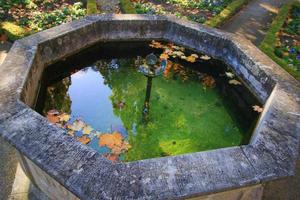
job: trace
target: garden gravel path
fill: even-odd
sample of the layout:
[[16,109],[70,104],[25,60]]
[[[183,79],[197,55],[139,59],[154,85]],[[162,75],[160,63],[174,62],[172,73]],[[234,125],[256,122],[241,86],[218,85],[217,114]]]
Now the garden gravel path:
[[242,35],[251,41],[256,45],[259,45],[263,39],[265,35],[268,30],[268,28],[272,22],[282,4],[288,2],[285,0],[251,0],[248,4],[230,20],[220,28],[224,30]]

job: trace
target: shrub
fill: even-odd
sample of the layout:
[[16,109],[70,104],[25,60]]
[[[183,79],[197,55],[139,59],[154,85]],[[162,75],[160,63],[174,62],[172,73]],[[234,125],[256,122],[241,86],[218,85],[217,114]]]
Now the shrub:
[[122,11],[123,12],[127,14],[136,14],[137,12],[134,7],[133,3],[129,0],[120,0],[120,7]]
[[11,22],[2,22],[1,25],[0,29],[1,29],[3,33],[5,33],[9,39],[9,40],[14,41],[23,37],[31,33],[27,30]]
[[99,13],[97,6],[96,0],[87,0],[87,15],[95,14]]

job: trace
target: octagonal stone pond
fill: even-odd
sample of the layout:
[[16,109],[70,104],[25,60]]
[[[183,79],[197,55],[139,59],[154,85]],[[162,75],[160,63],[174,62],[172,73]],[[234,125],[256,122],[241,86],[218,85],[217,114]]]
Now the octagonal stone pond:
[[[0,134],[18,150],[22,167],[32,182],[52,199],[174,199],[198,197],[204,198],[229,199],[247,198],[260,199],[263,183],[294,175],[297,157],[300,129],[299,83],[285,72],[249,42],[239,36],[192,23],[171,18],[145,15],[100,15],[88,17],[41,32],[15,42],[1,68],[0,101]],[[155,66],[161,68],[156,77],[144,74],[149,56],[156,57]]]

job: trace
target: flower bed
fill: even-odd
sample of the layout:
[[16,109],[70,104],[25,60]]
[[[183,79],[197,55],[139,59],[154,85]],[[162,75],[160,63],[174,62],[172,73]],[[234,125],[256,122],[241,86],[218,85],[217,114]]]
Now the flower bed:
[[[24,32],[30,33],[46,29],[72,20],[77,19],[85,15],[86,11],[82,8],[83,4],[81,2],[73,0],[12,0],[5,1],[0,1],[0,20],[4,22],[1,25],[2,32],[6,33],[10,40],[14,40],[26,35]],[[10,28],[17,26],[21,27],[18,29],[23,29],[26,31],[21,31],[22,33],[20,36],[19,32],[13,31],[17,28]]]
[[300,2],[296,3],[289,3],[283,6],[280,11],[277,17],[272,24],[270,29],[261,45],[260,44],[260,48],[276,62],[282,66],[286,70],[298,80],[300,81]]

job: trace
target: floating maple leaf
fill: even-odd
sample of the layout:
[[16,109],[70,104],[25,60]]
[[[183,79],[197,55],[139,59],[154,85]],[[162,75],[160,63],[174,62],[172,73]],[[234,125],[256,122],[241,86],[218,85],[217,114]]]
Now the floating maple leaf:
[[237,80],[233,79],[234,80],[231,80],[230,79],[229,84],[236,85],[242,85],[242,83]]
[[159,42],[153,40],[149,46],[153,48],[163,48],[164,46]]
[[87,135],[91,133],[92,130],[93,132],[93,128],[90,126],[86,125],[85,127],[84,125],[83,132],[82,130],[83,134]]
[[185,60],[192,63],[196,62],[196,60],[198,57],[198,55],[194,54],[189,55],[191,56],[186,57],[186,59]]
[[172,52],[172,54],[173,57],[178,57],[185,56],[185,54],[181,51],[176,51]]
[[85,135],[84,136],[76,138],[77,140],[77,141],[81,142],[81,143],[86,145],[87,144],[92,140]]
[[63,113],[58,116],[61,123],[62,122],[68,122],[70,119],[70,115],[66,114],[67,113]]
[[80,120],[76,119],[78,120],[75,120],[73,124],[68,124],[66,127],[71,130],[75,131],[79,131],[81,130],[86,126],[84,122]]
[[59,123],[60,119],[59,118],[59,112],[57,110],[53,109],[54,110],[51,110],[47,112],[47,116],[46,116],[48,120],[52,123],[57,124],[55,123]]
[[117,132],[114,132],[110,134],[101,134],[99,137],[99,146],[107,146],[110,150],[111,148],[112,153],[118,155],[126,151],[131,147],[127,142],[123,140],[123,138],[121,134]]
[[255,105],[251,107],[253,108],[253,110],[259,113],[263,112],[263,108],[259,107],[261,106]]
[[104,156],[109,160],[113,162],[115,162],[119,161],[119,155],[115,154],[105,154]]
[[180,47],[175,45],[172,45],[172,48],[178,51],[185,51],[185,48],[184,47]]
[[169,57],[169,55],[165,53],[163,53],[160,55],[160,59],[168,59]]
[[200,59],[205,60],[210,60],[212,58],[206,55],[204,55],[200,57]]

